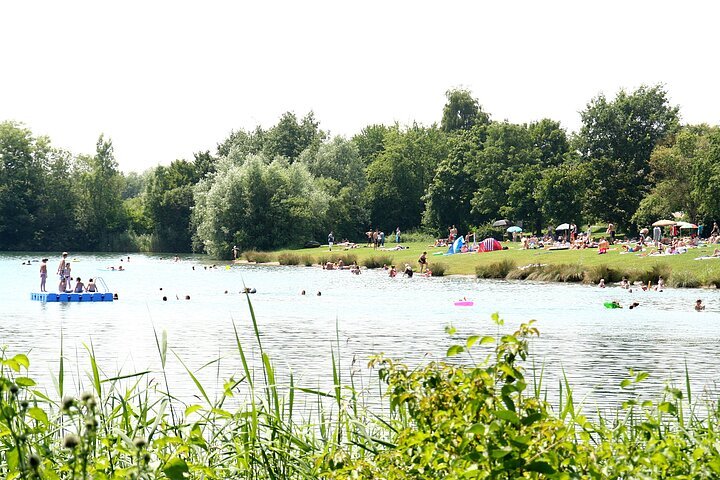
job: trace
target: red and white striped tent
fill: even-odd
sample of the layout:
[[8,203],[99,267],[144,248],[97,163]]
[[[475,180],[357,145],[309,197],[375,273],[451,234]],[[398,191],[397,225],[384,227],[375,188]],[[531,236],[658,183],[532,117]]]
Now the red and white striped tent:
[[502,250],[502,246],[499,241],[492,238],[487,238],[479,243],[478,249],[478,253],[498,250]]

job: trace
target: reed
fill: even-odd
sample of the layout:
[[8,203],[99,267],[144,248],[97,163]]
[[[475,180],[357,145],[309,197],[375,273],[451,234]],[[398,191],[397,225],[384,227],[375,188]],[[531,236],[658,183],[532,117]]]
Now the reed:
[[387,255],[373,255],[363,260],[363,265],[369,269],[381,268],[385,265],[389,266],[393,264],[393,260],[391,256]]
[[282,253],[278,255],[278,262],[282,265],[298,265],[301,263],[301,259],[299,255],[291,253]]
[[270,254],[266,252],[259,252],[254,250],[250,250],[242,253],[243,255],[248,262],[259,263],[268,263],[272,261],[272,258]]
[[440,263],[433,263],[428,265],[428,269],[432,272],[431,276],[436,277],[443,277],[448,268],[447,264],[438,262]]
[[477,278],[483,278],[487,279],[492,278],[503,279],[507,277],[510,272],[516,269],[516,265],[514,261],[507,259],[485,265],[477,265],[475,272]]
[[669,286],[679,288],[696,288],[700,286],[701,282],[699,278],[694,274],[690,272],[682,271],[676,271],[678,272],[673,272],[670,276],[668,283]]

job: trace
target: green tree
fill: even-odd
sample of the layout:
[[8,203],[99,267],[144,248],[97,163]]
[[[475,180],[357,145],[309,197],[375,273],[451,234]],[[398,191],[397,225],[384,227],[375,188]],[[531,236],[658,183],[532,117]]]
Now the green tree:
[[317,148],[325,137],[325,133],[319,129],[319,123],[315,120],[313,112],[309,112],[299,123],[294,113],[290,112],[285,112],[277,124],[266,133],[264,140],[264,146],[263,150],[268,158],[273,159],[277,156],[283,156],[291,162],[295,161],[305,149],[313,147]]
[[144,207],[146,214],[152,223],[153,231],[153,249],[157,251],[184,252],[191,250],[192,236],[190,228],[191,211],[194,206],[194,186],[199,181],[201,173],[195,164],[184,160],[175,160],[168,166],[157,166],[149,176],[145,193]]
[[583,124],[575,143],[583,158],[593,166],[593,181],[588,190],[589,211],[595,218],[612,221],[626,227],[643,198],[653,186],[650,177],[650,156],[654,148],[678,129],[678,106],[670,106],[665,89],[660,85],[652,87],[643,86],[630,94],[621,89],[614,100],[608,101],[603,94],[592,100],[581,114]]
[[388,229],[400,226],[403,230],[420,226],[422,214],[425,208],[423,199],[440,161],[447,156],[447,139],[444,133],[435,127],[425,128],[414,125],[404,132],[389,130],[385,140],[385,149],[368,167],[368,185],[366,197],[371,214],[371,221],[373,225]]
[[432,181],[424,198],[426,205],[423,215],[423,224],[430,229],[437,233],[444,232],[449,225],[456,225],[460,231],[468,231],[476,222],[471,210],[471,201],[478,186],[476,176],[479,153],[482,149],[486,136],[486,125],[476,125],[470,130],[452,137],[449,141],[449,155],[439,162]]
[[490,118],[488,114],[482,111],[481,107],[477,99],[473,98],[471,92],[465,89],[451,89],[446,92],[447,103],[444,105],[441,126],[442,131],[450,133],[459,130],[469,130],[475,125],[486,125],[490,123]]
[[37,143],[30,130],[15,122],[1,122],[0,127],[0,249],[8,250],[34,248],[40,239],[36,238],[37,217],[41,204],[41,193],[44,186],[43,164],[37,150]]
[[196,229],[196,245],[201,247],[211,255],[220,258],[229,258],[232,246],[237,244],[242,250],[253,249],[270,249],[286,246],[301,245],[310,239],[319,238],[326,224],[328,197],[302,163],[288,164],[286,160],[277,160],[268,164],[266,159],[261,156],[249,156],[241,166],[227,159],[220,159],[217,175],[199,182],[195,190],[196,207],[193,213],[193,224]]
[[108,250],[113,248],[114,235],[127,230],[127,220],[123,206],[122,196],[124,185],[124,180],[118,169],[111,140],[106,140],[101,134],[96,144],[96,152],[94,156],[82,155],[78,157],[75,167],[74,182],[73,186],[78,200],[75,215],[79,231],[85,235],[85,244],[91,249]]
[[375,124],[363,128],[361,132],[353,137],[352,140],[358,147],[358,153],[367,166],[374,161],[378,155],[384,151],[385,147],[385,135],[391,130],[399,130],[398,126],[389,127]]

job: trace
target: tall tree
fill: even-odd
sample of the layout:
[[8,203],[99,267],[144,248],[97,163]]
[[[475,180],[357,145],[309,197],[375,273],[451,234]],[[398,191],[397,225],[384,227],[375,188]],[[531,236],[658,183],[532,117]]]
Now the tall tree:
[[576,145],[585,160],[593,164],[595,172],[592,183],[588,189],[590,212],[595,218],[608,220],[627,227],[641,200],[649,191],[652,186],[650,179],[650,155],[655,147],[679,128],[678,107],[670,105],[665,89],[658,85],[653,87],[643,86],[631,93],[621,90],[613,101],[608,101],[603,94],[592,100],[581,114],[583,124],[578,136]]
[[490,118],[488,114],[482,111],[481,107],[477,99],[473,98],[471,92],[465,89],[451,89],[446,92],[447,103],[444,105],[441,126],[442,130],[449,133],[458,130],[469,130],[475,125],[486,125],[490,123]]
[[41,192],[43,187],[42,164],[36,151],[36,141],[30,130],[15,122],[1,122],[0,127],[0,249],[21,249],[34,247],[37,216],[40,205]]
[[393,229],[397,226],[405,229],[419,226],[424,208],[424,196],[435,173],[435,169],[442,159],[447,156],[447,139],[445,134],[436,127],[426,128],[415,125],[402,132],[392,130],[386,135],[385,149],[368,167],[368,186],[366,196],[370,210],[372,224],[387,229]]
[[297,118],[293,112],[286,112],[275,126],[268,131],[264,140],[264,152],[271,160],[277,156],[281,156],[287,159],[291,162],[295,161],[306,148],[315,147],[316,149],[325,137],[325,133],[319,129],[319,123],[315,120],[313,112],[310,112],[298,122]]
[[79,230],[85,234],[88,247],[100,250],[107,250],[112,248],[112,234],[126,231],[127,220],[123,206],[122,195],[124,184],[123,178],[118,169],[111,140],[106,140],[101,134],[96,144],[96,152],[94,156],[81,155],[77,161],[74,187],[78,200],[78,205],[76,211],[76,217]]

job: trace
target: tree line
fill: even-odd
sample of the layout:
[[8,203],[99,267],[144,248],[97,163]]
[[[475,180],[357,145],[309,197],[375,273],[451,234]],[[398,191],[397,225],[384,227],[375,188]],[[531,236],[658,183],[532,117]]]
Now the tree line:
[[331,230],[337,239],[361,240],[369,227],[378,227],[387,231],[417,229],[442,236],[451,224],[463,231],[487,232],[495,219],[506,218],[522,224],[525,230],[538,232],[558,223],[612,222],[629,233],[680,210],[689,221],[707,223],[720,216],[717,192],[720,188],[720,130],[717,126],[680,124],[679,106],[671,105],[663,85],[620,91],[612,99],[598,94],[581,111],[581,129],[571,134],[550,118],[522,125],[492,119],[468,89],[448,90],[440,122],[432,125],[369,125],[350,138],[327,135],[311,112],[301,118],[288,111],[270,129],[236,130],[218,144],[215,152],[205,151],[141,173],[120,173],[111,140],[100,135],[94,155],[76,155],[53,146],[49,138],[35,135],[23,125],[9,120],[0,124],[0,250],[34,250],[204,252],[219,258],[228,257],[234,244],[244,250],[300,246],[310,240],[323,240]]

